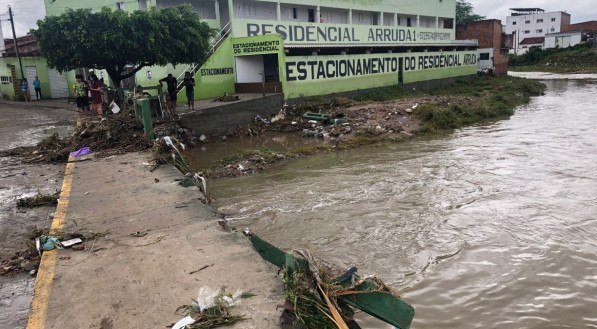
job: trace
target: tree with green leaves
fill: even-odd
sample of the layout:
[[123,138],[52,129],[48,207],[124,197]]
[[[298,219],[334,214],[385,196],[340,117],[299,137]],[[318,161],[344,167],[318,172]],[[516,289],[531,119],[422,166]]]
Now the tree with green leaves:
[[485,16],[481,16],[474,13],[474,9],[470,2],[463,0],[456,0],[456,25],[463,25],[468,23],[485,19]]
[[126,12],[113,10],[106,8],[94,13],[89,10],[68,10],[61,15],[48,17],[38,22],[38,29],[32,32],[37,38],[42,54],[48,60],[48,65],[62,72],[79,68],[105,69],[114,85],[118,87],[122,80],[132,76],[143,67],[157,65],[197,63],[201,64],[206,60],[213,31],[193,10],[190,5],[159,10],[155,8],[145,11]]

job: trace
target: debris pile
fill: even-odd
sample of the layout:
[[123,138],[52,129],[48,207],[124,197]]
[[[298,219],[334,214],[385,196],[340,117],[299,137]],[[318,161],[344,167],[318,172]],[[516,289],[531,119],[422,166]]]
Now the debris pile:
[[261,149],[247,150],[243,151],[233,156],[227,157],[210,166],[210,168],[205,172],[208,177],[218,178],[223,177],[233,177],[241,175],[255,174],[263,171],[270,166],[292,158],[291,155],[279,152],[276,152],[267,148],[259,148]]
[[206,178],[202,172],[196,173],[190,167],[190,163],[188,159],[184,154],[187,148],[185,144],[181,143],[176,137],[165,136],[156,140],[152,149],[153,157],[153,161],[156,166],[167,164],[172,164],[184,175],[184,179],[179,184],[186,187],[193,186],[198,187],[203,196],[203,201],[206,203],[210,203],[211,201],[207,192],[207,187]]
[[248,236],[255,249],[264,259],[281,268],[283,274],[282,279],[285,290],[286,301],[283,307],[285,311],[282,318],[285,323],[302,328],[333,329],[346,329],[359,326],[353,320],[354,313],[352,307],[361,310],[387,323],[400,328],[405,328],[409,327],[414,316],[414,308],[400,299],[399,294],[387,286],[375,276],[358,276],[356,266],[345,270],[316,258],[308,250],[294,250],[292,254],[284,252],[255,235],[249,228],[245,228],[243,233]]
[[237,95],[231,95],[225,94],[225,95],[218,97],[214,99],[214,102],[232,102],[237,101],[241,98]]
[[117,114],[97,120],[83,120],[71,136],[61,139],[58,134],[54,134],[44,139],[36,146],[16,148],[2,153],[1,155],[14,155],[21,156],[24,162],[31,163],[47,163],[66,162],[71,152],[86,147],[94,152],[98,152],[102,155],[108,155],[119,154],[147,149],[152,146],[144,134],[142,124],[135,116],[132,106],[127,106]]
[[172,326],[173,329],[180,329],[184,328],[193,329],[205,329],[214,328],[220,326],[230,326],[245,319],[240,315],[235,315],[231,313],[230,308],[236,305],[240,304],[242,298],[246,298],[251,295],[244,294],[241,290],[232,293],[228,292],[223,289],[213,290],[208,287],[202,287],[199,291],[198,298],[194,300],[192,305],[184,305],[179,307],[176,311],[177,314],[185,317]]
[[64,233],[57,235],[48,235],[47,229],[41,230],[33,227],[31,237],[34,242],[28,249],[15,253],[10,259],[2,260],[0,264],[0,275],[5,275],[10,273],[27,271],[34,276],[40,262],[42,253],[48,250],[69,248],[73,250],[84,250],[86,241],[96,240],[98,238],[105,235],[105,233]]
[[51,195],[47,195],[40,193],[34,196],[18,198],[16,202],[18,208],[30,208],[43,206],[50,205],[56,205],[58,202],[59,192]]

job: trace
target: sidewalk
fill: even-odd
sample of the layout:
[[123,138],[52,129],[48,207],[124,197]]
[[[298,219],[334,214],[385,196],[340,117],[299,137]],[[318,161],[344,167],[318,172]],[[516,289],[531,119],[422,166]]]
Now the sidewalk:
[[[152,173],[143,163],[149,160],[146,153],[135,153],[112,158],[72,163],[67,166],[61,198],[52,227],[59,228],[63,224],[62,232],[77,233],[107,233],[86,243],[84,251],[62,250],[45,252],[36,282],[35,293],[27,329],[50,328],[72,329],[79,328],[165,328],[181,318],[175,311],[177,307],[191,302],[200,287],[252,290],[257,296],[245,300],[232,311],[248,318],[231,328],[252,328],[259,329],[279,327],[279,313],[275,305],[282,299],[283,292],[275,269],[262,260],[240,233],[225,233],[219,227],[212,212],[198,200],[198,189],[180,187],[175,180],[182,175],[173,168],[162,167]],[[210,266],[190,275],[206,265]],[[140,237],[131,236],[141,231]]]

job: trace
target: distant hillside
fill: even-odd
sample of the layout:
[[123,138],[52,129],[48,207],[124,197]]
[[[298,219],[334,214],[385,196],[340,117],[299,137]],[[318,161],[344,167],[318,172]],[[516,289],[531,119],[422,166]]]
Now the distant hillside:
[[597,73],[597,49],[593,49],[588,45],[576,45],[578,46],[560,49],[549,49],[543,50],[537,47],[530,48],[524,55],[510,55],[509,60],[510,71],[536,71],[560,73]]

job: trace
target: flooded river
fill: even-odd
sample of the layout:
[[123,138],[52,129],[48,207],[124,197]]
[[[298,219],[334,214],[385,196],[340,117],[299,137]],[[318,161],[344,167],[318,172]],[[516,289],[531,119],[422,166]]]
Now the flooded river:
[[[374,273],[401,291],[404,299],[415,307],[416,313],[412,328],[597,328],[597,80],[549,80],[546,96],[536,98],[508,120],[467,128],[439,138],[421,139],[380,148],[361,149],[300,160],[262,175],[213,181],[212,191],[220,206],[226,208],[237,227],[248,226],[275,244],[287,248],[309,248],[321,257],[345,266],[356,264],[361,274]],[[361,322],[364,328],[389,328],[363,316]]]

